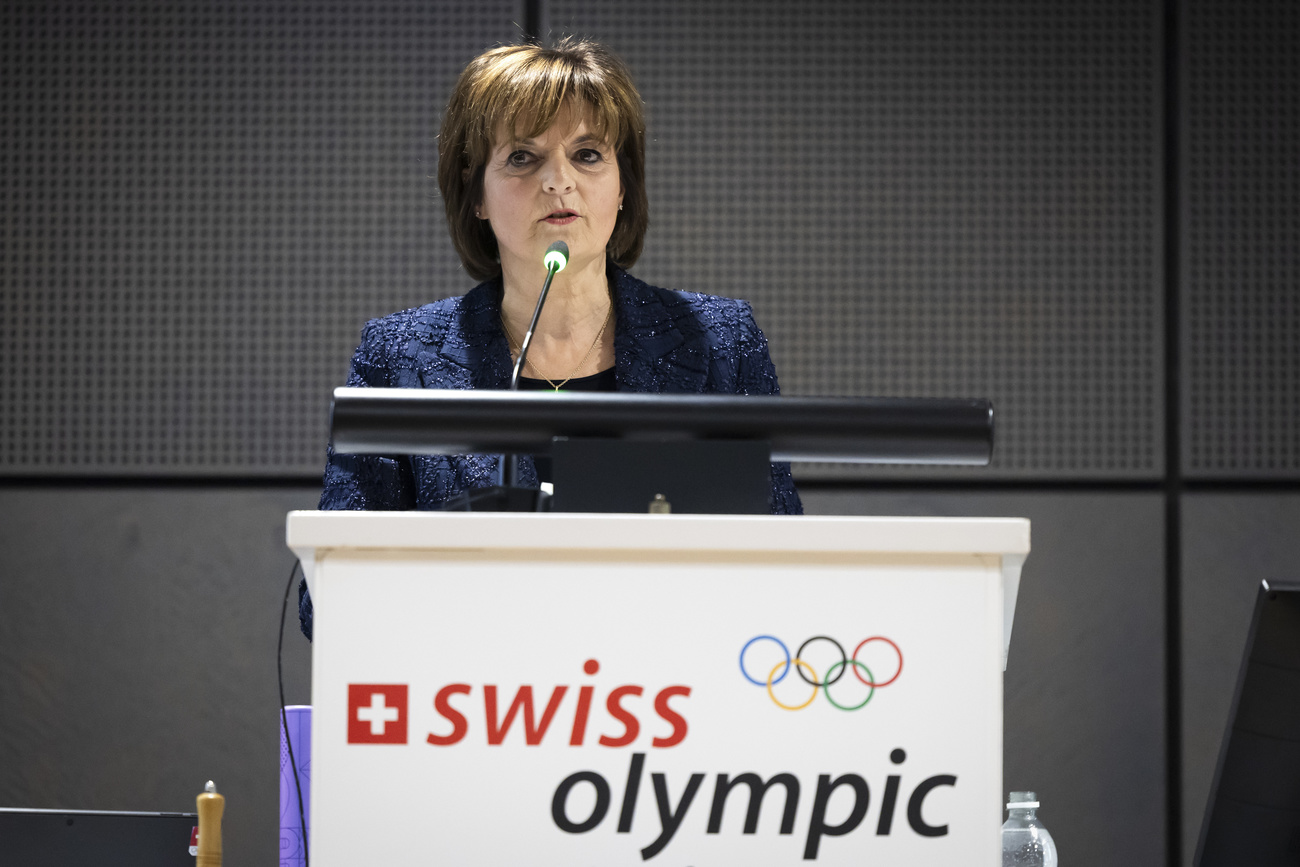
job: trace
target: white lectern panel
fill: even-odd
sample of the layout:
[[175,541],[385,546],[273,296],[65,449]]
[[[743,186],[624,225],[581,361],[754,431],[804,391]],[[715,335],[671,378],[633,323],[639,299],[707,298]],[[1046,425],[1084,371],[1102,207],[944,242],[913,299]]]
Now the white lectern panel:
[[674,864],[893,863],[998,864],[1000,849],[1004,587],[1029,550],[1027,521],[758,517],[293,513],[289,543],[305,562],[316,608],[313,684],[312,856],[318,864]]

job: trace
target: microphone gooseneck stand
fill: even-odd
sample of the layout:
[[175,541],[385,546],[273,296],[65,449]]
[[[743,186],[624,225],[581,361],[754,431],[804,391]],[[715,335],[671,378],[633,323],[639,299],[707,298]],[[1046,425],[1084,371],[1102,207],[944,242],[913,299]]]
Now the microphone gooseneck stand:
[[[520,487],[518,483],[519,469],[519,457],[517,453],[502,454],[497,486],[463,492],[449,500],[446,506],[446,510],[472,511],[549,511],[549,495],[539,489]],[[529,325],[520,345],[520,350],[511,375],[510,390],[517,391],[527,354],[554,276],[567,265],[569,250],[565,242],[557,241],[549,245],[543,257],[543,263],[546,268],[546,276]]]
[[[548,247],[543,259],[547,274],[544,282],[528,328],[520,344],[520,350],[513,369],[510,382],[510,391],[517,391],[529,348],[554,276],[567,265],[569,251],[566,243],[562,241],[555,241]],[[509,487],[518,487],[519,458],[517,454],[502,455],[505,472],[504,486]]]

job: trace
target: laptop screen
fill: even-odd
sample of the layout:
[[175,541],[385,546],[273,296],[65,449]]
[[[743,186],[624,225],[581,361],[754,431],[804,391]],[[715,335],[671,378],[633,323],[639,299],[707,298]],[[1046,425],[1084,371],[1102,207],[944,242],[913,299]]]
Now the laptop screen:
[[74,811],[0,808],[0,862],[16,867],[51,867],[75,864],[92,864],[108,867],[131,865],[135,867],[193,867],[194,857],[190,848],[198,822],[195,814]]

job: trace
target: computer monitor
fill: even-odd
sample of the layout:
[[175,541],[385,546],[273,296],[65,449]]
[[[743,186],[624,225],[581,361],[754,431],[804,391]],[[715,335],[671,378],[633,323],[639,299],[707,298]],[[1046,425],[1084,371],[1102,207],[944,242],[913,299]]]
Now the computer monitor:
[[[390,456],[503,452],[501,485],[462,493],[447,503],[446,508],[491,511],[641,512],[658,506],[684,513],[761,514],[769,512],[770,462],[803,460],[860,463],[987,465],[993,443],[993,409],[985,399],[820,398],[720,395],[353,388],[336,388],[331,414],[331,440],[336,453]],[[552,458],[554,497],[517,485],[516,474],[519,453]]]
[[197,816],[192,813],[166,813],[0,808],[0,863],[17,867],[64,867],[75,864],[92,864],[110,867],[193,867]]
[[1300,865],[1300,583],[1279,583],[1264,581],[1259,592],[1194,861],[1195,867],[1238,867],[1242,865]]
[[567,392],[518,392],[482,390],[393,389],[347,387],[335,389],[331,413],[331,440],[338,453],[378,454],[549,453],[555,438],[610,438],[630,441],[749,440],[768,443],[771,460],[895,464],[988,465],[993,445],[993,407],[987,399],[844,398]]

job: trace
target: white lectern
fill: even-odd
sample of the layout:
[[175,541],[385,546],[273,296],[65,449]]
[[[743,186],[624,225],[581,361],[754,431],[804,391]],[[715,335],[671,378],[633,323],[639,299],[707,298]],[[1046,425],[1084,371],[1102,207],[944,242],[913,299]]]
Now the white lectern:
[[314,603],[311,855],[317,867],[361,864],[556,865],[971,864],[1000,864],[1003,671],[1021,567],[1030,547],[1028,520],[662,515],[293,512],[288,518],[288,543],[302,561]]

